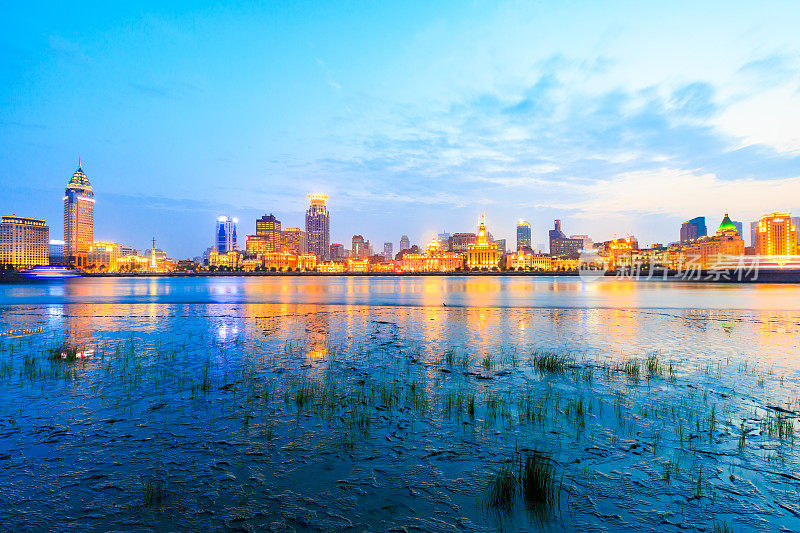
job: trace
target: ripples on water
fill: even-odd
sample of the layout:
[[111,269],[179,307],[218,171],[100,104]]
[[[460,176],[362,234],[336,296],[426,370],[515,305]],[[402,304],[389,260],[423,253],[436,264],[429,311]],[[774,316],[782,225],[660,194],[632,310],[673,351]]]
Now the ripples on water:
[[[336,278],[269,280],[88,280],[76,284],[0,287],[0,310],[0,519],[3,529],[253,528],[279,530],[387,530],[391,527],[443,531],[566,529],[599,530],[799,529],[797,427],[799,312],[787,309],[798,288],[776,286],[773,292],[753,286],[605,285],[586,288],[574,280],[501,278],[416,278],[406,281]],[[507,462],[535,449],[551,455],[560,498],[548,517],[532,516],[519,498],[507,514],[486,506],[487,480]],[[538,371],[535,363],[542,352],[570,356],[570,365],[556,372]],[[720,300],[738,311],[720,310]]]

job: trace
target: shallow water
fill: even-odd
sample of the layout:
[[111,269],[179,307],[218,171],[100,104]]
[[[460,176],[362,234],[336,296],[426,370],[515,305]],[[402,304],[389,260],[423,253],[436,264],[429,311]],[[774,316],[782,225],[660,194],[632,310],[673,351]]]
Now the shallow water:
[[[585,285],[575,278],[276,278],[82,279],[59,283],[0,286],[0,521],[3,529],[131,529],[404,530],[462,531],[564,529],[597,530],[800,530],[800,468],[795,440],[799,369],[800,288],[791,286],[717,285],[604,281]],[[550,456],[557,497],[550,512],[531,512],[518,495],[509,511],[497,510],[486,499],[491,474],[533,449]],[[535,368],[541,352],[570,356],[568,365],[553,372]],[[83,350],[74,360],[64,346]]]

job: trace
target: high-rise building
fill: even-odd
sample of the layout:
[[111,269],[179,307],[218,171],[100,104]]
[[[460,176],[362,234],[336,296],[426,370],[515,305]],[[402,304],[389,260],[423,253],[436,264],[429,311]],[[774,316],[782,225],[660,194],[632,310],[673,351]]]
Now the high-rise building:
[[366,258],[370,256],[370,245],[369,241],[364,239],[363,235],[354,235],[352,238],[351,255],[350,257],[354,259],[362,259]]
[[791,219],[796,229],[798,229],[797,234],[797,238],[798,250],[800,253],[800,217],[791,217]]
[[531,249],[532,245],[531,240],[531,225],[527,221],[521,220],[517,224],[517,250]]
[[90,246],[94,241],[93,227],[94,221],[94,210],[95,198],[91,184],[79,164],[79,168],[75,171],[67,185],[64,198],[64,258],[66,264],[79,268],[86,268],[87,254]]
[[265,215],[256,220],[256,237],[261,237],[264,241],[264,246],[267,252],[277,252],[282,251],[282,239],[281,222],[272,214]]
[[343,245],[344,244],[338,243],[333,243],[330,247],[330,258],[333,260],[342,260],[347,258],[346,250]]
[[394,256],[393,251],[393,243],[391,242],[385,242],[384,245],[384,250],[383,254],[386,261],[390,261],[393,260]]
[[327,261],[330,259],[330,218],[326,205],[327,195],[321,194],[309,194],[310,206],[306,213],[306,226],[307,252]]
[[282,231],[282,250],[289,251],[301,255],[306,253],[307,245],[306,232],[298,228],[287,228]]
[[732,221],[733,224],[738,234],[743,237],[744,236],[743,231],[743,222],[739,221]]
[[580,235],[570,235],[569,238],[572,239],[578,239],[582,241],[582,250],[591,250],[594,244],[593,240],[587,235],[582,234]]
[[506,239],[498,239],[493,241],[497,244],[498,250],[498,255],[501,257],[505,255],[506,251]]
[[797,252],[797,228],[792,220],[791,213],[774,213],[762,215],[759,220],[755,238],[754,248],[757,255],[770,256],[776,256],[795,255]]
[[403,234],[400,240],[400,245],[399,247],[401,252],[404,250],[410,249],[411,247],[410,240],[408,236]]
[[755,247],[756,239],[756,234],[758,230],[759,222],[757,221],[753,221],[750,225],[751,236],[750,245],[751,247]]
[[49,229],[44,220],[17,216],[3,216],[0,225],[0,265],[20,269],[29,268],[33,266],[44,266],[49,264]]
[[680,234],[680,240],[681,244],[686,244],[703,236],[707,236],[707,229],[705,217],[696,217],[682,224]]
[[49,265],[59,266],[64,265],[64,241],[60,240],[49,240]]
[[438,234],[437,239],[442,249],[446,249],[448,245],[448,241],[451,235],[452,234],[445,232],[443,232]]
[[469,245],[476,242],[477,238],[476,233],[454,233],[448,240],[448,251],[459,253],[466,253],[467,249]]
[[233,218],[228,215],[224,215],[217,218],[215,237],[215,250],[218,253],[226,253],[237,249],[237,244],[236,225],[238,222],[238,218]]
[[554,222],[554,229],[549,230],[550,256],[561,256],[579,253],[583,248],[583,239],[577,239],[567,238],[561,229],[561,221],[557,219]]

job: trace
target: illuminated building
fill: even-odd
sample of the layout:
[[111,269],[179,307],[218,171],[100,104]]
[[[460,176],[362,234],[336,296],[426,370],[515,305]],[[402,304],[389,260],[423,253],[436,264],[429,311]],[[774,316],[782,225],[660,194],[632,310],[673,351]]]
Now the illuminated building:
[[619,267],[626,267],[632,264],[634,251],[638,250],[638,240],[632,236],[628,236],[623,238],[616,238],[606,243],[606,251],[608,259],[609,268],[613,269]]
[[313,254],[304,254],[298,255],[285,250],[281,252],[268,252],[262,256],[263,264],[263,268],[270,270],[287,270],[291,268],[293,270],[313,270],[317,264],[317,257]]
[[133,247],[128,245],[120,244],[119,245],[119,252],[121,257],[122,257],[130,255],[137,255],[138,251]]
[[347,259],[346,263],[348,272],[369,272],[370,268],[370,263],[369,259],[352,259]]
[[712,268],[721,261],[726,261],[733,257],[740,257],[744,255],[744,241],[731,220],[726,213],[715,235],[701,237],[682,247],[683,263],[688,268],[695,267],[701,269]]
[[49,265],[64,265],[64,241],[56,240],[50,240],[49,245]]
[[267,240],[265,237],[256,235],[248,235],[245,246],[245,250],[247,254],[259,256],[269,252]]
[[96,270],[102,270],[112,272],[118,270],[117,262],[120,257],[120,244],[111,242],[95,242],[90,247],[87,256],[87,266]]
[[446,232],[443,232],[438,234],[437,239],[442,249],[447,249],[448,245],[449,237],[450,239],[451,234]]
[[399,245],[399,251],[401,252],[404,250],[410,249],[411,248],[410,241],[409,237],[406,235],[402,235]]
[[477,236],[473,233],[454,233],[448,240],[448,252],[466,253],[468,246],[476,242]]
[[306,213],[306,226],[307,252],[313,254],[327,261],[330,257],[330,218],[326,206],[327,195],[321,194],[309,194],[310,206]]
[[785,256],[797,254],[797,228],[792,218],[790,213],[780,213],[774,212],[760,217],[756,229],[754,246],[756,255],[763,256]]
[[363,235],[355,235],[352,237],[351,258],[357,259],[361,259],[369,257],[370,253],[370,246],[369,241],[364,239]]
[[385,242],[384,245],[384,250],[383,254],[386,261],[392,261],[393,257],[394,257],[393,252],[393,243],[391,242]]
[[554,229],[549,230],[549,236],[550,256],[561,256],[579,253],[583,248],[583,239],[577,239],[567,238],[561,229],[561,221],[557,219],[554,222]]
[[324,262],[318,264],[316,268],[317,272],[336,273],[343,273],[345,270],[345,263],[339,262]]
[[150,263],[150,259],[136,255],[130,255],[126,256],[122,256],[117,259],[117,267],[118,271],[132,272],[139,271],[145,271],[149,269]]
[[283,250],[292,252],[299,255],[305,254],[307,250],[307,245],[306,232],[298,228],[287,228],[282,231],[282,244],[281,249]]
[[496,240],[492,240],[497,244],[498,248],[498,256],[502,258],[506,253],[506,239],[498,239]]
[[469,269],[488,269],[497,268],[499,260],[497,243],[489,241],[483,217],[482,218],[477,233],[475,242],[468,244],[466,255],[466,267]]
[[240,259],[240,254],[237,250],[232,250],[224,253],[220,253],[216,251],[211,251],[209,258],[209,267],[216,267],[216,269],[222,268],[234,270],[238,268]]
[[224,215],[217,218],[215,237],[215,249],[218,254],[223,254],[237,249],[237,244],[236,225],[239,219]]
[[587,235],[570,235],[569,238],[576,240],[582,240],[582,250],[591,250],[594,244],[593,240]]
[[49,229],[44,220],[17,216],[3,216],[0,225],[0,265],[22,269],[38,266],[45,266],[49,264]]
[[682,224],[680,232],[680,244],[687,244],[701,237],[707,236],[707,229],[705,217],[696,217]]
[[93,226],[94,220],[94,208],[95,198],[91,184],[80,166],[72,176],[65,190],[64,203],[64,251],[65,263],[76,268],[85,268],[89,246],[94,242]]
[[533,253],[530,249],[523,248],[506,256],[506,269],[519,270],[519,269],[528,270],[552,271],[552,258],[550,255]]
[[517,244],[516,250],[528,249],[532,249],[531,232],[531,225],[527,221],[521,220],[517,223],[516,232],[516,238]]
[[270,252],[277,252],[282,251],[282,239],[281,222],[272,214],[265,215],[256,220],[256,236],[262,238],[264,242],[265,251]]
[[400,269],[405,272],[444,272],[453,271],[463,268],[464,264],[464,258],[463,254],[454,252],[442,251],[440,242],[436,239],[432,239],[427,245],[424,253],[414,253],[410,252],[404,253],[400,262]]

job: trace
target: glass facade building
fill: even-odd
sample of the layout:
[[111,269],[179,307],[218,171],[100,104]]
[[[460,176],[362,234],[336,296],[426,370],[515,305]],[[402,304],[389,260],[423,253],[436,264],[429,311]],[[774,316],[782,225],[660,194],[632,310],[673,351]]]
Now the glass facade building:
[[219,253],[226,253],[237,249],[237,243],[236,226],[238,219],[226,215],[218,217],[216,224],[215,237],[215,250]]
[[309,194],[310,206],[306,213],[306,228],[307,252],[327,261],[330,260],[330,220],[328,211],[326,205],[327,195],[321,194]]
[[65,263],[76,268],[85,268],[87,264],[87,256],[89,248],[94,241],[93,237],[94,207],[95,199],[92,186],[79,164],[79,167],[72,176],[66,188],[64,199],[64,259]]

